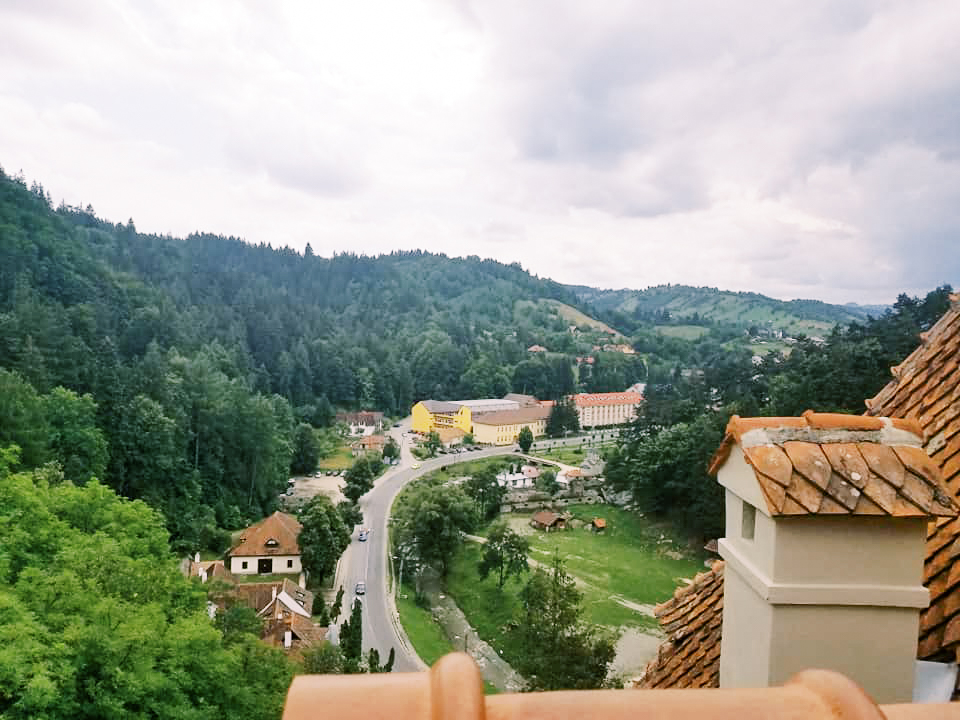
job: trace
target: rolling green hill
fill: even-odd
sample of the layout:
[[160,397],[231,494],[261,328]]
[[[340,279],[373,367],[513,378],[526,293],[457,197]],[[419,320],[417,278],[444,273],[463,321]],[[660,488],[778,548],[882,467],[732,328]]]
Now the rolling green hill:
[[677,285],[663,285],[640,290],[602,290],[581,286],[570,287],[580,301],[590,306],[599,318],[627,332],[645,325],[707,325],[716,323],[747,327],[754,326],[781,331],[790,335],[823,336],[835,325],[865,320],[868,315],[880,315],[883,309],[877,306],[833,305],[816,300],[801,300],[781,301],[757,293],[724,291],[712,288]]

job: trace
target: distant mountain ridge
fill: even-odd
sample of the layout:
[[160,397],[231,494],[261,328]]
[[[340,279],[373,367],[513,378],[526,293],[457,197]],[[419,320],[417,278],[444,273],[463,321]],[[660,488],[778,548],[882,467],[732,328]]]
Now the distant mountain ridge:
[[835,325],[865,320],[869,316],[879,316],[887,309],[883,306],[836,305],[817,300],[805,299],[782,301],[753,292],[726,291],[715,288],[668,284],[637,290],[626,289],[610,290],[573,285],[568,286],[580,302],[588,305],[602,319],[626,333],[641,324],[685,321],[695,324],[723,323],[739,325],[757,325],[794,334],[818,334],[826,332]]

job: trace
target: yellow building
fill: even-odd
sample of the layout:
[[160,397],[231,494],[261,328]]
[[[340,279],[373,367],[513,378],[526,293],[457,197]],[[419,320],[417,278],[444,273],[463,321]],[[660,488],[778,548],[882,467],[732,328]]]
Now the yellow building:
[[504,399],[482,399],[478,400],[445,401],[426,400],[416,403],[412,409],[412,431],[424,434],[444,428],[454,428],[471,434],[473,420],[482,414],[518,409],[520,405],[519,401]]
[[465,433],[469,433],[471,428],[471,412],[469,407],[455,403],[431,400],[425,400],[415,404],[412,409],[412,431],[425,434],[443,428],[456,428],[461,430]]
[[511,410],[486,413],[475,417],[473,423],[473,433],[475,441],[479,443],[495,445],[509,445],[515,443],[522,428],[528,427],[535,438],[545,434],[546,423],[551,408],[538,405]]

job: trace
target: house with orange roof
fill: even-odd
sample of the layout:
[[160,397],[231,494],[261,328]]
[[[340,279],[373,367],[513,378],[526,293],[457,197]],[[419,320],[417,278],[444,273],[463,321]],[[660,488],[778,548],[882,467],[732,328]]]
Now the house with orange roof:
[[301,556],[298,540],[302,525],[291,515],[278,511],[268,517],[245,529],[227,555],[230,572],[236,575],[267,574],[298,574],[302,571]]
[[[717,546],[724,558],[654,610],[667,638],[636,684],[644,688],[730,687],[731,674],[721,672],[724,654],[734,653],[743,624],[742,613],[727,611],[744,596],[744,545],[769,545],[770,533],[757,529],[812,518],[821,523],[849,517],[859,523],[890,522],[902,539],[897,545],[866,543],[847,549],[844,570],[847,600],[864,608],[875,601],[874,617],[860,624],[862,647],[854,654],[848,646],[837,653],[870,673],[880,666],[899,666],[884,693],[906,694],[903,684],[912,676],[935,678],[957,697],[957,664],[960,659],[960,552],[960,521],[955,510],[960,492],[960,295],[953,295],[951,308],[921,339],[921,344],[903,363],[891,369],[894,379],[867,403],[867,417],[808,415],[806,419],[736,419],[712,465],[717,472],[729,462],[757,480],[742,487],[742,494],[752,494],[753,512],[745,509],[749,502],[727,498],[727,536]],[[902,569],[894,568],[871,588],[859,587],[877,567],[886,567],[893,556],[901,557]],[[798,445],[813,426],[820,434],[819,451]],[[809,661],[821,667],[832,658],[828,642]],[[832,626],[838,637],[847,638],[851,627],[845,620]],[[912,607],[920,617],[893,627],[891,617],[912,618]],[[754,628],[765,628],[765,620],[755,614],[749,619]],[[922,580],[921,589],[910,590],[911,575]],[[920,546],[920,561],[908,561],[907,554],[915,554]],[[884,547],[891,555],[877,557],[873,551]],[[768,429],[775,424],[779,428],[772,439]],[[753,527],[753,540],[743,538]],[[781,591],[790,585],[779,578]],[[898,648],[889,647],[895,634]],[[882,420],[885,415],[906,420]],[[906,443],[896,448],[896,436]],[[756,441],[766,432],[768,442]],[[824,558],[827,568],[836,561]]]

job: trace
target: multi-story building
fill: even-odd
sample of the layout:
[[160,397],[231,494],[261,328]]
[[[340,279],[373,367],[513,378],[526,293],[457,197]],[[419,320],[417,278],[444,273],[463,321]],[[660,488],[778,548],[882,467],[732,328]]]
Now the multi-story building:
[[618,392],[614,393],[580,393],[572,396],[578,412],[579,421],[581,428],[589,428],[613,426],[626,424],[635,418],[637,409],[643,399],[643,395],[636,392]]
[[473,433],[475,441],[479,443],[495,445],[507,445],[515,443],[521,430],[525,427],[530,429],[535,438],[545,434],[546,422],[550,412],[550,407],[536,405],[478,415],[473,421]]
[[425,400],[415,404],[412,409],[412,428],[415,432],[426,433],[443,428],[455,428],[467,433],[472,432],[473,418],[481,414],[519,409],[521,405],[517,400],[495,399],[487,399],[448,401]]

